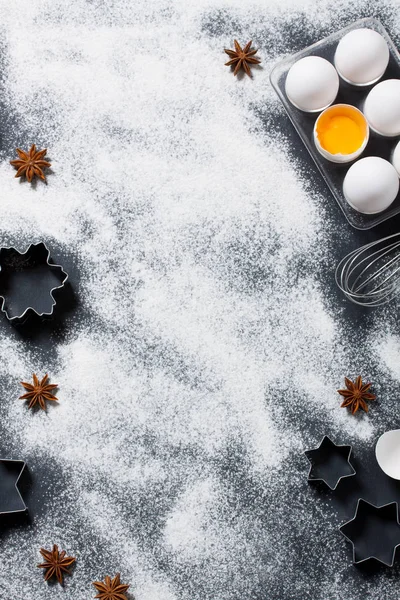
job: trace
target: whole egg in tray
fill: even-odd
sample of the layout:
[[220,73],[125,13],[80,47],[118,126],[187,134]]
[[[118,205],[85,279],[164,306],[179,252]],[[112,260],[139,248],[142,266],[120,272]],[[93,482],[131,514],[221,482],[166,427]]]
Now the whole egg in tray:
[[271,73],[271,82],[282,102],[291,120],[351,225],[359,229],[369,229],[400,212],[399,176],[400,172],[400,57],[388,34],[380,22],[371,17],[359,21],[279,63]]

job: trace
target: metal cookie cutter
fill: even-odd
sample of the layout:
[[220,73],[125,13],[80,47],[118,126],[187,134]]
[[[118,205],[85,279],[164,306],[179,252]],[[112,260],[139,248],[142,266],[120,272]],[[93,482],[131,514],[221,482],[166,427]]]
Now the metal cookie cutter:
[[400,524],[398,518],[398,506],[397,502],[392,502],[378,507],[361,498],[358,500],[354,518],[342,525],[339,529],[344,536],[353,546],[353,563],[358,564],[373,559],[387,566],[393,567],[396,549],[400,544]]
[[347,445],[336,445],[328,436],[324,436],[318,448],[312,450],[304,451],[311,465],[308,477],[308,482],[322,481],[332,490],[336,489],[341,479],[356,475],[356,471],[350,462],[350,458],[352,447]]
[[8,459],[0,459],[0,514],[20,513],[28,510],[23,500],[20,492],[18,488],[18,484],[23,471],[26,465],[24,461]]
[[40,242],[29,246],[25,252],[21,253],[13,247],[0,248],[0,297],[2,301],[0,310],[4,313],[9,321],[15,323],[22,323],[31,312],[40,317],[49,316],[53,314],[56,303],[53,293],[64,286],[68,278],[68,274],[59,265],[50,263],[50,252],[44,243]]

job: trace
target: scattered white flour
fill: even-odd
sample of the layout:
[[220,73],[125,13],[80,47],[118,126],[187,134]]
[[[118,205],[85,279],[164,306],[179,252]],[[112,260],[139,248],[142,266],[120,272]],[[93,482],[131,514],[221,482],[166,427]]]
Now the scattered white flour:
[[[57,261],[70,260],[78,307],[67,319],[65,335],[46,353],[35,340],[10,335],[6,325],[0,333],[0,373],[2,383],[0,445],[2,455],[27,461],[33,480],[32,497],[42,500],[31,525],[0,532],[0,598],[85,600],[95,594],[91,581],[119,572],[137,600],[358,600],[365,597],[397,599],[390,577],[353,581],[347,549],[337,531],[325,525],[338,519],[327,499],[316,497],[306,485],[307,464],[302,453],[328,433],[338,442],[364,446],[371,444],[398,398],[386,399],[386,383],[400,381],[400,336],[386,332],[388,314],[371,319],[366,327],[349,322],[332,280],[338,241],[354,244],[354,231],[333,226],[331,198],[310,166],[293,154],[289,125],[269,83],[269,70],[283,56],[370,12],[376,3],[392,34],[400,36],[397,1],[297,0],[113,0],[24,0],[0,5],[1,108],[0,125],[1,245],[46,241]],[[47,148],[53,166],[46,185],[15,181],[9,162],[16,146],[28,147],[33,142]],[[339,407],[338,387],[359,373],[377,381],[382,403],[357,419]],[[59,404],[42,413],[31,413],[19,399],[21,382],[34,373],[48,373],[59,386]],[[37,549],[57,543],[79,559],[72,577],[66,578],[65,589],[44,584]],[[231,46],[234,37],[254,39],[264,63],[252,78],[234,78],[224,63],[223,47]]]

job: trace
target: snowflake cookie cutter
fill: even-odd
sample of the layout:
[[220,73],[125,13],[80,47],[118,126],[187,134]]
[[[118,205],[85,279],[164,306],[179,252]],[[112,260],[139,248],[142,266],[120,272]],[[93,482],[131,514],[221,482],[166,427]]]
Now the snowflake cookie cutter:
[[26,466],[25,462],[21,460],[5,459],[0,459],[0,516],[27,512],[27,507],[18,488],[19,481]]
[[327,485],[333,492],[336,489],[342,479],[356,475],[356,471],[350,461],[350,457],[352,450],[352,446],[346,445],[336,445],[326,434],[317,448],[311,450],[305,451],[306,456],[311,464],[308,476],[308,482],[314,482],[321,481]]
[[394,563],[396,550],[400,543],[400,527],[398,511],[398,503],[394,501],[380,506],[376,506],[359,497],[357,504],[354,517],[339,527],[339,530],[346,539],[352,544],[353,552],[353,564],[357,565],[363,563],[372,559],[389,567],[392,567]]
[[15,247],[6,247],[0,248],[0,293],[1,305],[0,309],[5,315],[9,321],[16,324],[21,323],[31,314],[41,317],[52,317],[57,302],[53,295],[55,291],[64,287],[69,275],[60,266],[51,262],[50,251],[42,241],[36,244],[30,244],[24,253],[19,252]]

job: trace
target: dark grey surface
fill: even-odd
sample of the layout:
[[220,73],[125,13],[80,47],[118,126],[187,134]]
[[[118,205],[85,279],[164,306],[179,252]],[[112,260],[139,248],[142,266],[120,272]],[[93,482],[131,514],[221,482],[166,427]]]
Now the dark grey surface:
[[[227,514],[221,515],[226,523],[240,515],[257,515],[257,523],[270,537],[269,543],[249,530],[249,543],[265,567],[254,573],[246,571],[247,557],[243,557],[243,574],[232,573],[229,586],[219,588],[204,578],[202,564],[186,565],[176,564],[170,555],[159,550],[157,545],[162,535],[163,519],[179,490],[152,490],[151,494],[135,500],[131,514],[126,515],[127,528],[132,526],[139,546],[148,551],[155,547],[154,559],[160,571],[166,573],[175,586],[177,597],[210,600],[245,598],[255,600],[313,600],[317,598],[359,600],[369,597],[369,589],[390,591],[387,599],[396,599],[400,566],[398,558],[392,570],[372,564],[359,567],[351,567],[351,547],[345,543],[337,527],[353,516],[359,496],[377,505],[400,500],[400,484],[384,475],[376,464],[372,441],[355,443],[352,458],[357,475],[342,481],[335,492],[307,484],[309,464],[304,454],[292,454],[279,471],[286,489],[284,502],[266,482],[260,483],[249,475],[248,459],[242,440],[233,440],[228,452],[222,453],[212,466],[226,494]],[[43,322],[35,320],[19,328],[12,327],[5,318],[0,318],[0,332],[21,343],[28,349],[37,348],[45,358],[50,372],[56,359],[56,345],[81,322],[96,322],[96,314],[83,311],[80,299],[80,273],[73,255],[73,249],[60,247],[51,240],[45,240],[52,252],[52,258],[69,273],[70,289],[57,308],[54,320]],[[330,33],[332,29],[373,13],[382,21],[398,45],[399,41],[390,29],[392,13],[385,3],[366,2],[361,10],[347,8],[334,23],[314,30],[306,13],[297,15],[295,19],[261,23],[255,43],[272,56],[281,52],[292,53]],[[0,519],[0,544],[12,544],[12,533],[20,527],[30,528],[35,519],[48,509],[41,481],[46,481],[54,498],[63,494],[68,485],[68,473],[62,473],[52,462],[36,461],[34,456],[24,456],[30,468],[24,483],[24,497],[29,507],[29,519]],[[329,193],[282,108],[259,103],[252,106],[260,131],[267,129],[279,139],[287,141],[292,157],[307,176],[316,194],[327,197]],[[321,285],[326,291],[333,312],[340,312],[350,337],[342,343],[352,345],[356,354],[358,345],[365,344],[371,325],[371,312],[346,303],[335,287],[332,263],[322,266],[319,275]],[[332,225],[330,252],[334,263],[356,246],[400,229],[399,217],[370,232],[359,232],[350,228],[335,202],[326,204],[327,215]],[[286,409],[286,417],[313,447],[325,434],[331,435],[338,444],[353,443],[344,433],[342,439],[329,430],[324,414],[292,413],[289,400]],[[1,112],[0,159],[9,158],[15,145],[26,146],[35,132],[14,138],[13,115]],[[207,36],[217,36],[232,30],[241,34],[241,25],[224,9],[204,16],[202,27]],[[257,251],[235,266],[249,286],[262,286],[267,277]],[[91,547],[84,560],[95,569],[97,559],[108,551],[105,540],[90,538],[84,527],[76,532],[82,548]],[[400,427],[400,415],[394,400],[398,391],[393,381],[393,403],[386,406],[377,401],[374,410],[379,412],[382,431]],[[141,339],[139,361],[146,365],[157,355],[160,361],[172,360],[161,344],[147,348]],[[374,382],[379,382],[381,375],[371,347],[370,375]],[[335,589],[329,585],[344,564],[349,565]],[[2,448],[11,446],[7,430],[1,429],[0,456]],[[188,376],[176,357],[174,366],[177,378]],[[130,323],[133,345],[141,338],[142,332]],[[147,445],[156,457],[162,450],[150,438]],[[400,333],[396,317],[388,323],[394,334]],[[268,565],[275,564],[276,553],[281,553],[278,568],[270,570]],[[2,239],[2,245],[17,244],[18,239]],[[7,393],[0,395],[0,406],[6,401]],[[0,386],[5,392],[8,381],[2,381]],[[9,577],[19,578],[17,569]],[[38,147],[44,142],[37,134]],[[346,596],[339,590],[346,585]],[[140,519],[136,511],[139,501]],[[271,481],[278,474],[271,472]],[[245,582],[237,583],[241,575]]]

